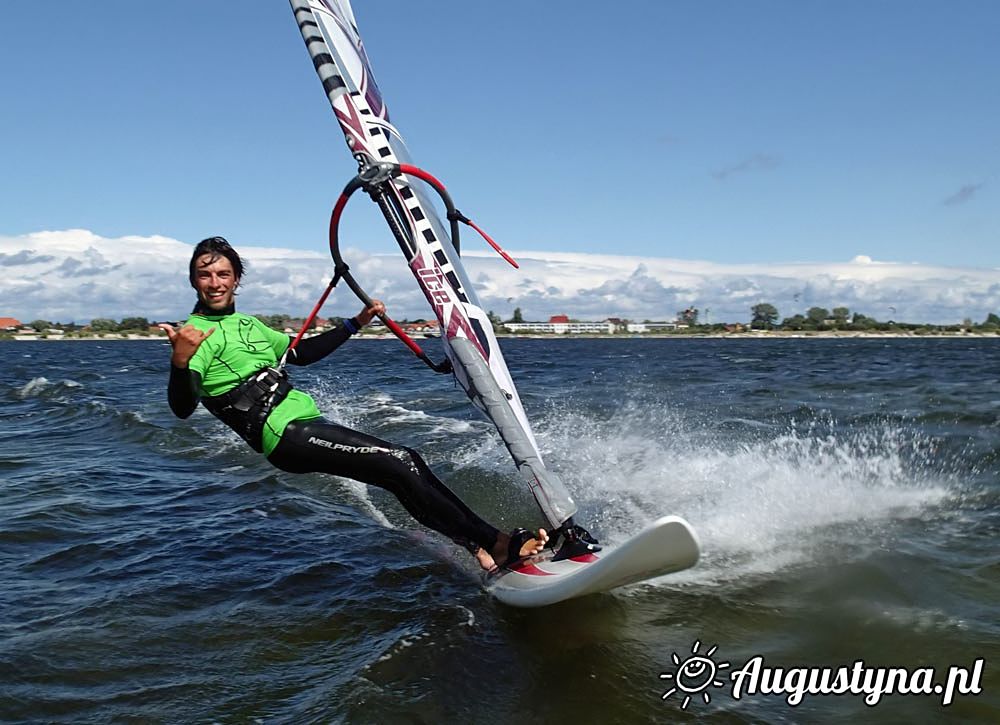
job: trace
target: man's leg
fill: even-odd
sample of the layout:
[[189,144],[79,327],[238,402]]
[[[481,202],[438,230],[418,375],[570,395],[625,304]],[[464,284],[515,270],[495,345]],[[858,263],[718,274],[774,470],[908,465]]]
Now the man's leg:
[[294,473],[319,472],[346,477],[390,491],[417,521],[451,539],[474,554],[484,569],[492,569],[496,562],[506,563],[512,555],[516,558],[532,555],[541,551],[548,538],[542,529],[534,538],[523,537],[516,552],[509,552],[510,537],[480,518],[437,478],[417,452],[321,419],[290,422],[268,460],[279,469]]

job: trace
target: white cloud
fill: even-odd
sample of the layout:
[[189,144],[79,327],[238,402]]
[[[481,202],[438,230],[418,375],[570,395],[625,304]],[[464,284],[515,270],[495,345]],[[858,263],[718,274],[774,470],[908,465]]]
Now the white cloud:
[[[775,305],[783,317],[812,307],[844,307],[881,319],[947,323],[969,317],[980,322],[990,312],[1000,312],[1000,270],[948,267],[876,261],[862,254],[840,263],[727,264],[693,260],[552,252],[525,251],[512,253],[522,266],[517,271],[489,252],[466,252],[466,266],[484,306],[506,317],[518,306],[529,320],[562,313],[586,320],[614,316],[641,319],[672,318],[677,311],[693,305],[709,312],[711,321],[747,320],[752,305],[765,301]],[[0,316],[61,321],[140,315],[153,319],[182,319],[192,307],[195,297],[186,280],[191,245],[161,236],[104,238],[82,229],[0,237]],[[238,304],[243,311],[305,315],[322,292],[333,270],[326,250],[311,251],[256,247],[237,247],[250,263]],[[427,304],[399,255],[370,255],[358,250],[344,251],[356,277],[372,295],[385,299],[394,317],[429,317]],[[355,314],[359,305],[345,285],[327,302],[326,314]]]

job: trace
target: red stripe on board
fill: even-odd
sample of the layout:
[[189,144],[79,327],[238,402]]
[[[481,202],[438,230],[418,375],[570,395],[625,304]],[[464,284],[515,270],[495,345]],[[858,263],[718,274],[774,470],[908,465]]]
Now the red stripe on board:
[[588,553],[583,555],[575,557],[571,557],[569,560],[582,563],[591,563],[599,560],[599,557],[591,553]]
[[533,576],[549,576],[554,574],[545,571],[530,563],[527,563],[522,566],[517,568],[512,568],[511,570],[517,573]]

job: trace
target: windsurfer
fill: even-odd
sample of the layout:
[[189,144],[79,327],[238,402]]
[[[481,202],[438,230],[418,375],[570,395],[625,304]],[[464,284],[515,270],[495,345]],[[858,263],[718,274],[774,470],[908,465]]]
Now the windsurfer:
[[197,303],[186,324],[179,329],[162,324],[172,347],[168,400],[173,413],[183,419],[191,415],[200,400],[210,412],[239,433],[255,451],[262,452],[273,466],[291,473],[321,472],[345,477],[389,490],[417,521],[472,551],[482,568],[488,571],[540,552],[549,538],[544,528],[532,533],[520,528],[506,535],[479,517],[436,477],[419,454],[414,450],[326,421],[310,396],[292,387],[279,361],[288,350],[287,363],[305,366],[326,357],[386,308],[379,300],[328,332],[303,340],[289,352],[290,337],[266,327],[259,319],[235,311],[235,295],[244,273],[244,262],[223,237],[211,237],[196,245],[189,264],[189,281],[197,293]]

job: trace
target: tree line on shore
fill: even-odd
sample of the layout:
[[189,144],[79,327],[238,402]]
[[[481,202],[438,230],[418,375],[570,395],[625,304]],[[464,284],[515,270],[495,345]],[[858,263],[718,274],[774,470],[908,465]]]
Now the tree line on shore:
[[777,322],[779,315],[777,308],[769,303],[760,303],[752,307],[751,329],[767,330],[814,331],[891,331],[895,330],[918,331],[954,331],[973,330],[987,332],[1000,332],[1000,316],[990,312],[983,323],[975,323],[968,317],[960,323],[945,325],[934,325],[926,323],[904,323],[891,320],[882,321],[858,312],[852,312],[848,307],[836,307],[831,310],[817,306],[811,307],[804,314],[798,313]]
[[55,331],[60,333],[71,334],[135,333],[143,333],[148,332],[152,324],[144,317],[126,317],[118,321],[107,318],[96,318],[87,323],[80,324],[74,322],[62,323],[39,319],[24,324],[21,329],[29,329],[41,335]]
[[[759,303],[751,308],[750,329],[801,332],[815,331],[902,332],[922,333],[971,331],[1000,334],[1000,316],[991,312],[982,323],[975,323],[968,317],[960,323],[942,325],[899,322],[892,320],[882,321],[858,312],[852,312],[848,307],[836,307],[831,310],[817,306],[811,307],[803,314],[799,313],[779,320],[779,312],[772,303]],[[743,327],[742,323],[710,323],[700,321],[701,310],[693,306],[677,312],[674,322],[684,326],[679,334],[694,332],[704,333],[730,332]],[[505,323],[520,323],[525,321],[520,307],[514,309],[511,319],[505,320],[491,310],[488,315],[496,332],[506,332]],[[628,319],[615,319],[619,332],[624,332],[633,321]],[[571,317],[569,322],[579,322]],[[647,319],[643,323],[653,322]]]
[[[846,307],[836,307],[831,310],[820,307],[811,307],[803,313],[797,313],[778,321],[779,312],[772,303],[759,303],[751,308],[750,328],[756,330],[809,331],[914,332],[952,332],[973,331],[989,333],[1000,333],[1000,316],[991,312],[981,324],[967,318],[960,323],[944,325],[882,321],[858,312],[852,312]],[[58,323],[41,319],[33,321],[24,326],[42,335],[54,330],[68,335],[139,334],[152,332],[155,324],[144,317],[132,316],[117,321],[109,318],[94,318],[88,324]],[[678,313],[677,320],[687,325],[687,331],[703,332],[730,331],[733,325],[724,323],[700,324],[698,308],[688,308]],[[301,325],[302,320],[281,314],[269,315],[254,315],[271,328],[280,330]],[[521,310],[517,308],[511,318],[505,321],[490,310],[489,317],[497,332],[505,332],[504,322],[524,322]],[[623,326],[632,321],[618,320]],[[330,322],[337,323],[337,317]]]
[[[87,323],[78,323],[72,322],[62,323],[41,319],[34,320],[21,326],[18,331],[33,331],[40,336],[47,337],[53,334],[74,337],[115,334],[162,334],[155,326],[160,322],[167,322],[175,326],[182,325],[184,321],[150,321],[147,317],[131,316],[117,320],[109,318],[95,318]],[[267,326],[280,331],[288,328],[299,329],[305,320],[282,314],[256,314],[255,316]],[[314,319],[309,329],[315,329],[318,323],[339,324],[341,317],[332,317],[327,320]],[[14,331],[0,331],[0,338],[13,336]]]

